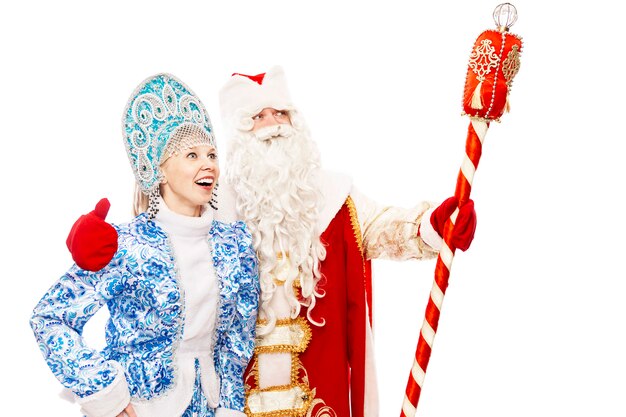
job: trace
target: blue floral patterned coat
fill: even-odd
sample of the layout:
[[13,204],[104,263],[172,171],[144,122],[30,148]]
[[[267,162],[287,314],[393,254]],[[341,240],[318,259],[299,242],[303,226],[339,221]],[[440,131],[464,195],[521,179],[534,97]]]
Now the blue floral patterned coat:
[[[132,398],[150,399],[166,392],[172,387],[175,376],[174,364],[177,346],[182,337],[184,322],[184,295],[176,278],[176,266],[166,233],[143,213],[129,223],[115,226],[118,233],[118,250],[109,264],[97,273],[83,270],[75,265],[51,287],[34,309],[31,325],[47,364],[63,385],[82,398],[103,390],[116,378],[120,364],[124,370]],[[225,223],[213,220],[209,235],[220,291],[214,353],[215,368],[221,381],[219,406],[242,411],[244,406],[243,374],[253,352],[259,290],[257,263],[249,232],[243,222]],[[111,316],[106,326],[106,347],[100,352],[88,347],[81,336],[85,323],[106,303]]]

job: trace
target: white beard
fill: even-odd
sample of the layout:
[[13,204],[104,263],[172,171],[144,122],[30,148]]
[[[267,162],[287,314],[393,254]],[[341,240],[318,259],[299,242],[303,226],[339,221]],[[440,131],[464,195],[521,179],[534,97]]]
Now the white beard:
[[[323,198],[319,188],[320,159],[318,150],[305,129],[297,129],[287,125],[260,130],[256,133],[239,131],[233,139],[226,164],[226,178],[233,186],[237,195],[237,208],[250,228],[260,264],[261,302],[261,317],[269,321],[263,333],[271,332],[277,317],[270,304],[277,287],[272,273],[278,262],[278,252],[288,256],[292,267],[301,272],[289,274],[284,281],[284,289],[290,308],[290,317],[298,317],[302,306],[307,307],[307,318],[314,324],[323,325],[323,321],[319,323],[312,319],[311,312],[318,298],[325,294],[315,288],[320,279],[319,264],[326,256],[325,248],[321,242],[317,223]],[[302,299],[298,300],[293,289],[293,281],[298,279],[301,289]]]

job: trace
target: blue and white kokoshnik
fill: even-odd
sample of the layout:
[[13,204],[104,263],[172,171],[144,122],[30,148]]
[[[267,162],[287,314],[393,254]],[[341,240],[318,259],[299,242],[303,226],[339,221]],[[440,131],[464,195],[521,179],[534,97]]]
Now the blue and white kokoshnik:
[[197,96],[180,80],[169,74],[158,74],[145,80],[135,89],[125,108],[122,124],[125,145],[136,179],[142,190],[146,194],[158,187],[160,176],[159,166],[171,136],[178,128],[184,125],[192,125],[201,129],[207,136],[210,145],[215,146],[212,126],[207,111]]

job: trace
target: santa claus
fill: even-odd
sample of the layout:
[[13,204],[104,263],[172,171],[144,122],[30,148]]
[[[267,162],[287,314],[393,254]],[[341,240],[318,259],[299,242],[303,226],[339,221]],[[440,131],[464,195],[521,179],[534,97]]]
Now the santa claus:
[[[276,66],[266,73],[252,76],[235,73],[220,91],[222,116],[229,133],[229,149],[225,166],[228,185],[218,197],[234,201],[237,212],[250,227],[260,264],[261,304],[255,355],[248,369],[247,415],[252,416],[378,416],[378,411],[371,325],[371,279],[370,258],[423,259],[435,257],[440,246],[443,224],[457,207],[454,197],[435,209],[425,201],[410,209],[379,205],[359,192],[349,177],[321,169],[319,152],[310,135],[304,120],[291,99],[283,70]],[[456,219],[455,238],[456,248],[467,249],[472,240],[475,227],[475,212],[472,203],[464,206]]]

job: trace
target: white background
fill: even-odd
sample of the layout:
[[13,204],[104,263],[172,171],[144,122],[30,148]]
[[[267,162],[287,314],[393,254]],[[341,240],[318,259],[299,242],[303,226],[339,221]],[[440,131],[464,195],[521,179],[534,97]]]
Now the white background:
[[[64,242],[73,221],[106,195],[112,204],[109,220],[119,222],[130,219],[132,176],[121,141],[120,120],[125,101],[138,83],[156,72],[170,72],[181,78],[201,97],[211,114],[220,147],[226,142],[219,118],[217,92],[233,71],[256,75],[279,63],[285,68],[293,95],[320,146],[325,167],[351,174],[358,188],[379,201],[408,207],[423,199],[442,200],[453,193],[469,120],[460,114],[467,59],[476,36],[494,26],[491,17],[496,1],[399,2],[279,1],[156,1],[123,2],[11,1],[0,6],[0,102],[3,264],[1,387],[4,410],[25,407],[12,415],[78,416],[78,408],[56,397],[60,387],[43,361],[28,325],[30,312],[43,293],[72,264]],[[458,251],[418,411],[420,416],[626,416],[624,320],[626,316],[623,252],[626,227],[624,219],[624,76],[621,2],[518,1],[519,20],[511,31],[523,37],[522,67],[514,82],[511,97],[512,111],[490,127],[472,191],[478,214],[478,228],[473,246],[466,254]],[[398,415],[433,276],[434,261],[398,263],[375,261],[375,331],[382,417]],[[86,333],[96,341],[101,335],[101,323]]]

